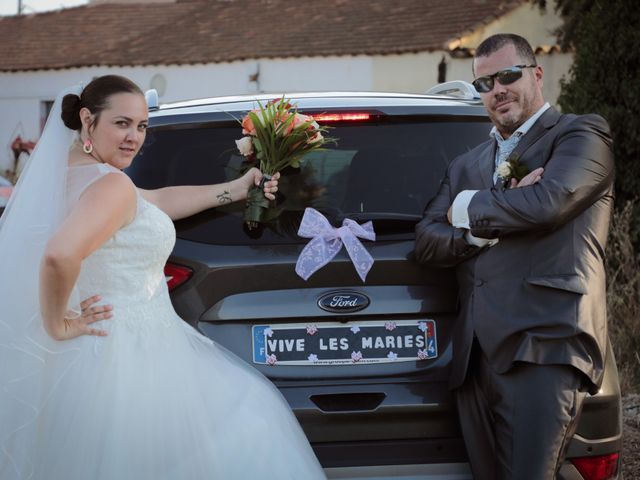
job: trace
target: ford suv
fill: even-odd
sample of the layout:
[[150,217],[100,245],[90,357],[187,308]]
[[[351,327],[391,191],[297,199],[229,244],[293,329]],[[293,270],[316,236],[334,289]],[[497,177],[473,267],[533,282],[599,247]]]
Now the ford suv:
[[[187,322],[259,370],[278,387],[290,405],[330,478],[471,479],[467,457],[447,383],[451,356],[451,333],[457,307],[457,286],[453,271],[421,268],[413,259],[414,227],[428,201],[435,194],[446,167],[454,157],[486,139],[491,126],[483,106],[468,84],[444,84],[425,95],[372,93],[331,93],[285,94],[303,113],[312,114],[327,127],[338,143],[304,157],[299,168],[283,170],[276,202],[277,216],[256,231],[244,227],[242,204],[225,205],[176,222],[177,242],[165,270],[176,312]],[[203,99],[157,106],[150,98],[150,125],[145,145],[127,172],[140,188],[227,182],[241,175],[244,160],[233,143],[242,136],[238,120],[260,102],[283,97],[277,94]],[[621,439],[620,394],[615,363],[608,354],[605,380],[599,394],[588,398],[560,478],[586,480],[616,478]],[[296,235],[306,207],[320,211],[335,228],[348,218],[360,223],[372,221],[376,241],[361,240],[375,261],[363,283],[344,249],[328,264],[305,281],[295,273],[295,264],[307,240]]]

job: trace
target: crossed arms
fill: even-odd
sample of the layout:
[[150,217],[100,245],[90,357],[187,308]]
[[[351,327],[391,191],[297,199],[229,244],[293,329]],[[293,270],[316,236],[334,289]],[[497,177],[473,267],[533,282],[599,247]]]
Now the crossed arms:
[[[609,191],[613,180],[614,165],[608,126],[602,118],[596,115],[585,115],[557,125],[537,141],[549,143],[544,150],[546,158],[530,160],[532,164],[544,166],[544,174],[540,180],[522,188],[494,189],[480,189],[473,196],[468,207],[470,233],[475,237],[490,239],[543,231],[551,231],[569,222]],[[416,241],[415,256],[420,263],[438,267],[448,267],[453,266],[477,254],[484,248],[470,244],[465,237],[466,230],[452,226],[447,215],[455,198],[463,189],[456,182],[472,163],[466,153],[451,163],[436,195],[426,207],[422,220],[416,227]],[[466,177],[478,177],[480,172],[473,172]],[[523,160],[529,160],[525,152]]]

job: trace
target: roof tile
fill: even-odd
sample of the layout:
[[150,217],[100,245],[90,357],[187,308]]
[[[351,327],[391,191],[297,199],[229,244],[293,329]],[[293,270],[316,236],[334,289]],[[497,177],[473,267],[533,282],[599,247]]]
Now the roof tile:
[[447,42],[519,6],[525,0],[393,0],[315,0],[311,2],[293,2],[289,0],[179,0],[175,3],[139,4],[104,3],[38,14],[0,18],[0,71],[56,69],[90,66],[130,66],[229,62],[252,58],[281,58],[309,56],[380,55],[440,50]]

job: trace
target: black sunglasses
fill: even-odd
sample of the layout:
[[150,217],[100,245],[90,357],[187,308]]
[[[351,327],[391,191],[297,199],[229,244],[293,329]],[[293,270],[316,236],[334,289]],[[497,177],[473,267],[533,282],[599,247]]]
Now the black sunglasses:
[[496,80],[502,85],[508,85],[513,83],[522,77],[522,70],[525,68],[534,68],[538,65],[533,64],[531,65],[516,65],[497,72],[493,74],[476,78],[472,83],[472,84],[479,93],[489,93],[494,87],[494,80]]

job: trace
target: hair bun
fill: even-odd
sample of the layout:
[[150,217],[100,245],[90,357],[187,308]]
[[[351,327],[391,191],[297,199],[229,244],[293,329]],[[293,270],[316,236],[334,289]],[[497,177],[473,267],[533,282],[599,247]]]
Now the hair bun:
[[80,130],[82,124],[79,115],[81,107],[81,100],[79,96],[75,94],[68,94],[63,97],[61,108],[61,117],[66,127],[72,130]]

